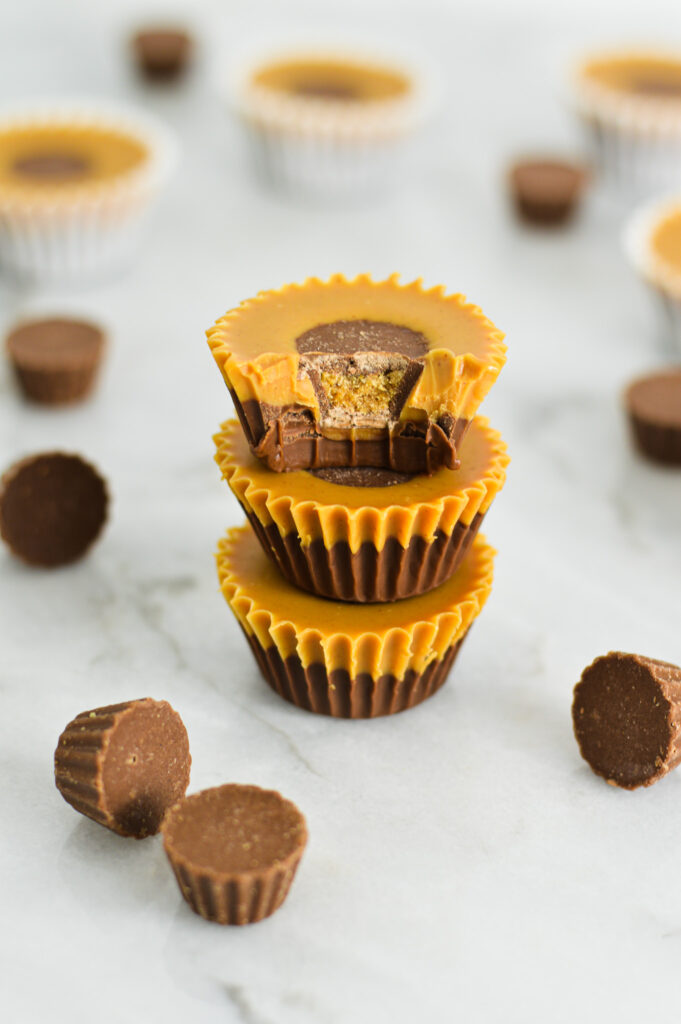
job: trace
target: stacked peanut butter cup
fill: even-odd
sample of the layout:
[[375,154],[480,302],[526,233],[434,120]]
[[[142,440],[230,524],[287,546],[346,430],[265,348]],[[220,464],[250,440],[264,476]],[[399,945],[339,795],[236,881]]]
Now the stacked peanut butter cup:
[[504,481],[508,459],[502,438],[476,411],[504,365],[503,336],[478,308],[439,288],[425,291],[419,282],[401,286],[396,276],[377,283],[365,275],[349,281],[338,274],[325,282],[315,279],[261,294],[223,316],[208,333],[210,347],[234,400],[239,421],[226,421],[215,438],[219,468],[245,511],[249,524],[229,531],[218,547],[217,564],[222,591],[244,632],[266,681],[284,698],[302,708],[339,717],[363,718],[393,713],[420,703],[443,685],[464,638],[491,591],[494,552],[477,530]]

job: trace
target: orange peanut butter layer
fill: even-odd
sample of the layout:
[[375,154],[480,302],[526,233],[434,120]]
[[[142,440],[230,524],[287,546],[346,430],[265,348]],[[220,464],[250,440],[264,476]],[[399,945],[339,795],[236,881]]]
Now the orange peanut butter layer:
[[379,283],[364,275],[349,281],[337,274],[326,282],[315,279],[261,294],[222,317],[208,333],[209,345],[235,401],[240,420],[254,453],[275,470],[366,465],[410,473],[432,472],[441,465],[457,467],[457,446],[478,407],[506,361],[502,333],[461,295],[447,295],[442,287],[424,291],[420,282],[400,286],[396,275]]
[[681,102],[681,54],[677,57],[661,53],[625,52],[595,56],[584,61],[579,70],[579,78],[586,85],[602,91],[658,102],[663,101]]
[[215,438],[217,447],[216,462],[240,502],[264,548],[291,582],[323,597],[355,601],[390,601],[419,594],[439,585],[453,573],[465,555],[484,516],[504,482],[509,459],[502,438],[479,416],[470,428],[461,448],[461,469],[454,471],[442,468],[431,476],[408,477],[388,470],[365,468],[295,471],[284,475],[271,473],[251,452],[235,420],[227,423]]
[[148,148],[138,139],[124,132],[93,125],[81,125],[74,121],[73,125],[62,123],[7,125],[0,128],[0,197],[18,195],[40,199],[55,193],[71,195],[107,184],[136,170],[148,159]]

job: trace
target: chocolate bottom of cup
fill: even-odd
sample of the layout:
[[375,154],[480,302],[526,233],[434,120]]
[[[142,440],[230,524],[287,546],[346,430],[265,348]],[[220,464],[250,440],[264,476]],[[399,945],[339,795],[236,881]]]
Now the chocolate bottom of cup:
[[378,550],[373,542],[364,542],[357,552],[352,552],[347,541],[338,542],[327,549],[320,538],[304,547],[297,532],[282,536],[275,524],[264,526],[254,513],[244,509],[257,537],[266,553],[272,558],[281,572],[293,585],[325,598],[358,603],[384,603],[416,596],[431,590],[448,580],[461,564],[485,516],[477,514],[469,525],[457,523],[451,535],[437,530],[432,542],[418,535],[412,537],[406,548],[394,537],[388,537],[382,549]]
[[311,410],[292,407],[272,407],[251,399],[241,403],[235,393],[230,389],[239,420],[254,454],[276,472],[334,467],[367,466],[390,469],[407,474],[430,474],[443,465],[451,469],[459,468],[457,449],[469,424],[468,420],[447,415],[438,421],[402,421],[367,439],[356,438],[349,429],[346,436],[331,438],[324,435]]
[[261,874],[222,880],[191,870],[185,865],[177,861],[168,853],[169,860],[182,894],[193,911],[205,919],[221,924],[240,925],[255,923],[272,915],[284,902],[294,879],[302,854],[302,849],[295,862],[279,869],[273,869]]
[[358,719],[378,717],[397,713],[415,706],[430,697],[443,686],[467,633],[461,639],[447,650],[442,658],[433,661],[420,673],[410,669],[401,680],[390,674],[385,674],[376,679],[366,672],[352,678],[346,669],[336,669],[328,673],[325,664],[315,663],[305,668],[296,654],[283,659],[275,646],[265,649],[253,635],[246,635],[259,667],[268,684],[284,699],[305,710],[334,717]]
[[26,398],[37,403],[48,405],[60,405],[74,403],[85,399],[92,391],[99,365],[89,366],[71,370],[62,370],[56,371],[23,367],[15,363],[15,371],[20,386]]
[[639,450],[644,456],[653,461],[664,465],[673,466],[681,466],[681,429],[670,426],[659,425],[630,414],[630,420],[635,441]]
[[534,199],[527,197],[516,196],[514,200],[518,216],[527,224],[549,227],[567,224],[573,217],[576,211],[577,201],[575,196],[568,199],[542,200]]

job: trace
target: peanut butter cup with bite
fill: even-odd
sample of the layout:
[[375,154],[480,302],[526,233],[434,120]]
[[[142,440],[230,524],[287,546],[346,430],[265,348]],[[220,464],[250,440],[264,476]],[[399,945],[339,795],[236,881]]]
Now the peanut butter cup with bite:
[[293,471],[275,475],[252,454],[236,421],[227,422],[216,436],[216,460],[225,479],[242,506],[265,552],[270,556],[290,583],[320,596],[338,600],[362,602],[383,602],[415,596],[439,585],[452,575],[465,555],[485,515],[504,482],[508,458],[503,440],[482,417],[476,417],[461,446],[461,468],[455,471],[441,467],[433,475],[415,477],[388,469],[357,467]]
[[275,791],[248,785],[227,784],[184,797],[169,810],[162,827],[164,847],[182,894],[193,911],[206,919],[220,924],[243,925],[259,921],[273,914],[286,898],[307,842],[307,830],[304,817],[295,805]]
[[395,276],[379,283],[364,275],[350,281],[338,274],[325,282],[315,279],[261,294],[222,317],[208,333],[209,345],[231,393],[246,436],[255,455],[275,471],[368,465],[410,474],[431,473],[440,466],[458,467],[457,447],[479,405],[498,376],[506,357],[502,333],[461,295],[446,295],[443,288],[424,290],[419,282],[401,286]]
[[456,572],[439,587],[427,593],[385,605],[368,617],[363,604],[326,600],[301,590],[282,578],[273,561],[266,555],[252,530],[247,526],[230,530],[220,544],[217,559],[221,589],[244,632],[264,678],[280,696],[306,710],[343,718],[366,718],[395,713],[411,707],[431,696],[444,684],[469,627],[481,611],[492,588],[494,550],[478,535]]
[[145,698],[83,712],[68,724],[60,736],[54,758],[56,785],[64,799],[81,813],[122,836],[141,839],[158,832],[167,808],[185,793],[189,780],[191,761],[187,733],[180,716],[167,702]]

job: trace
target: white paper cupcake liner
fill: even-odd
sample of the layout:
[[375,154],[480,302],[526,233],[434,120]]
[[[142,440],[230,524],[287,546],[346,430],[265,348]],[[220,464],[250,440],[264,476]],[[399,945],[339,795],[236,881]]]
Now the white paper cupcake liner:
[[119,131],[141,141],[147,150],[146,159],[130,171],[97,184],[89,184],[67,196],[55,189],[43,196],[30,194],[29,190],[0,192],[0,265],[16,276],[41,283],[85,283],[123,269],[130,263],[146,228],[149,214],[176,161],[177,149],[172,135],[154,118],[110,104],[63,100],[32,104],[0,112],[0,131],[8,127],[76,125],[97,127]]
[[[432,83],[413,61],[391,60],[357,52],[301,49],[264,54],[243,64],[231,77],[226,86],[229,100],[244,128],[257,167],[263,177],[276,187],[303,196],[322,198],[362,196],[397,182],[403,172],[412,139],[425,120],[433,104],[434,92]],[[408,77],[411,87],[405,97],[347,106],[292,96],[254,85],[252,81],[253,71],[260,66],[283,59],[302,59],[306,58],[340,60],[399,70]]]
[[[569,102],[579,117],[593,164],[613,183],[639,195],[649,194],[681,185],[681,104],[617,92],[587,81],[580,72],[580,65],[576,65],[570,73],[568,82]],[[625,53],[617,53],[617,57],[626,57]]]
[[660,333],[663,338],[667,355],[681,356],[681,274],[664,265],[655,256],[650,240],[657,224],[670,212],[681,209],[681,188],[676,195],[661,197],[638,208],[629,219],[624,228],[622,239],[625,252],[631,265],[647,285],[655,305]]

